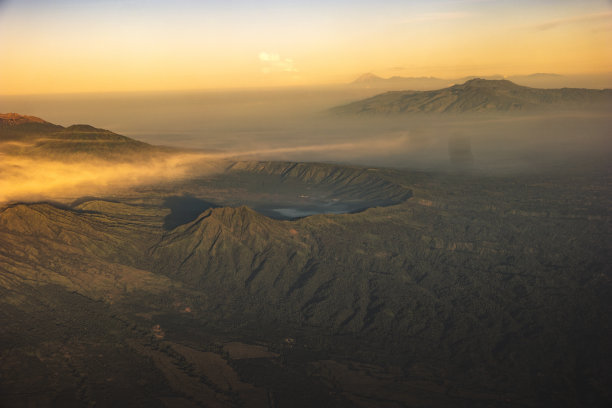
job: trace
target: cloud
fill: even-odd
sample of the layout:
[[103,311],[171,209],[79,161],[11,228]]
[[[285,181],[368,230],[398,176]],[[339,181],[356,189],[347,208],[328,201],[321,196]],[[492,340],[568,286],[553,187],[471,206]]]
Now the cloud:
[[263,51],[259,53],[259,59],[262,65],[261,69],[262,73],[267,74],[274,72],[298,72],[297,68],[295,67],[293,59],[289,58],[283,58],[278,54]]
[[263,52],[264,51],[260,52],[259,57],[260,61],[265,62],[275,62],[280,61],[280,57],[278,54]]
[[552,20],[533,26],[537,31],[543,31],[548,30],[564,25],[580,23],[592,23],[598,21],[605,21],[612,18],[612,11],[604,11],[606,12],[595,13]]
[[209,159],[219,161],[227,159],[238,160],[289,160],[293,161],[348,160],[357,157],[383,157],[389,155],[389,152],[405,151],[417,147],[415,140],[407,131],[394,131],[379,134],[377,140],[367,139],[358,140],[318,143],[279,146],[277,145],[261,146],[251,149],[239,150],[209,154]]
[[64,201],[87,195],[114,193],[137,186],[170,181],[186,177],[195,172],[205,174],[217,172],[219,163],[211,159],[209,155],[197,153],[162,154],[152,159],[139,162],[112,162],[104,160],[64,161],[49,160],[5,154],[0,150],[0,206],[4,203],[15,201],[50,200]]

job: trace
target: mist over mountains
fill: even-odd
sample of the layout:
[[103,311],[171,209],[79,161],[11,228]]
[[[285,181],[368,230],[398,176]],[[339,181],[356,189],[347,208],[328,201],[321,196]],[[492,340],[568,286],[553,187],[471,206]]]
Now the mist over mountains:
[[96,128],[111,129],[120,134],[154,145],[171,146],[251,160],[311,161],[429,170],[450,170],[449,146],[456,137],[469,139],[473,158],[473,169],[487,172],[522,171],[593,154],[602,155],[609,150],[609,116],[606,110],[587,106],[556,106],[542,110],[517,110],[508,112],[482,111],[475,115],[452,114],[438,115],[329,115],[329,109],[379,94],[378,90],[335,88],[213,92],[180,92],[152,93],[10,97],[0,99],[0,107],[19,107],[29,113],[34,107],[41,117],[64,126],[77,122],[94,124]]
[[50,200],[69,201],[83,195],[94,195],[102,191],[118,191],[155,180],[167,180],[186,175],[196,163],[201,174],[212,171],[216,164],[214,160],[202,164],[204,153],[172,148],[156,146],[88,125],[73,125],[65,127],[48,122],[36,117],[13,114],[0,115],[0,181],[0,202]]
[[[36,117],[10,113],[8,114],[0,114],[0,126],[2,138],[0,143],[4,143],[4,151],[11,155],[40,156],[46,159],[52,158],[61,159],[69,156],[71,160],[88,158],[120,159],[127,160],[142,157],[146,154],[161,153],[163,149],[120,135],[104,129],[98,129],[89,125],[73,125],[65,127],[48,122]],[[7,151],[7,143],[10,143],[13,148]]]
[[612,408],[612,0],[512,1],[482,0],[292,1],[0,0],[0,408]]
[[349,84],[353,87],[384,91],[399,90],[434,90],[461,84],[473,79],[500,80],[508,80],[522,86],[547,89],[568,87],[577,88],[592,88],[597,89],[608,88],[612,86],[612,74],[588,75],[581,76],[577,75],[561,75],[553,73],[537,73],[522,75],[499,75],[469,76],[457,78],[413,77],[393,76],[386,78],[370,73],[366,73],[361,75]]
[[608,109],[612,106],[612,89],[598,90],[565,88],[561,89],[539,89],[520,86],[508,80],[490,80],[477,78],[469,80],[462,84],[433,91],[393,91],[332,109],[332,113],[343,114],[393,114],[416,113],[451,113],[531,111],[540,111],[548,109],[582,109],[593,108],[601,110]]

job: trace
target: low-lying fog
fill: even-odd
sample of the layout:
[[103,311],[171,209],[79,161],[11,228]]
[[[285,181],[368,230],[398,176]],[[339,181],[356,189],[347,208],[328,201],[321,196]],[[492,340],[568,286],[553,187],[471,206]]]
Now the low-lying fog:
[[49,199],[68,203],[79,196],[115,194],[135,186],[174,180],[194,173],[194,167],[198,167],[199,175],[219,171],[206,155],[198,154],[181,154],[161,155],[141,161],[121,162],[111,162],[103,160],[84,160],[65,162],[55,160],[35,159],[4,154],[0,145],[0,203],[19,201],[44,201]]
[[610,157],[612,116],[605,112],[550,112],[546,114],[503,114],[495,116],[435,116],[364,118],[335,117],[325,112],[328,108],[369,96],[378,90],[335,88],[251,91],[115,94],[49,96],[5,97],[0,101],[0,112],[12,111],[34,115],[65,126],[76,123],[86,123],[154,144],[203,149],[220,157],[237,157],[253,159],[302,161],[323,161],[404,168],[453,170],[514,171],[532,170],[552,164],[562,164],[567,160]]

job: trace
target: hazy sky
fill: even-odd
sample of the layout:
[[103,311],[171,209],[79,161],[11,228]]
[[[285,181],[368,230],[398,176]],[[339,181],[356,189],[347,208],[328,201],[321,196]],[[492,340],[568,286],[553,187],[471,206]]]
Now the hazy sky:
[[324,84],[349,82],[361,73],[372,72],[382,75],[458,77],[468,75],[505,75],[551,72],[563,74],[612,72],[612,2],[608,0],[426,0],[419,1],[375,0],[172,0],[0,0],[0,94],[16,94],[66,92],[200,89]]

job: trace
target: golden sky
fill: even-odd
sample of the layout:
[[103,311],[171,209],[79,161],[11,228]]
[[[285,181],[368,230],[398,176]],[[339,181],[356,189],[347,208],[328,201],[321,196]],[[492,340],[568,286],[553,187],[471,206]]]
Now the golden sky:
[[381,76],[432,76],[452,78],[470,75],[511,75],[547,72],[562,74],[612,73],[612,2],[607,0],[554,0],[528,1],[470,0],[388,1],[342,0],[278,1],[214,0],[210,1],[176,0],[171,2],[155,0],[0,0],[0,94],[15,94],[208,89],[332,84],[350,82],[362,73],[373,72]]

